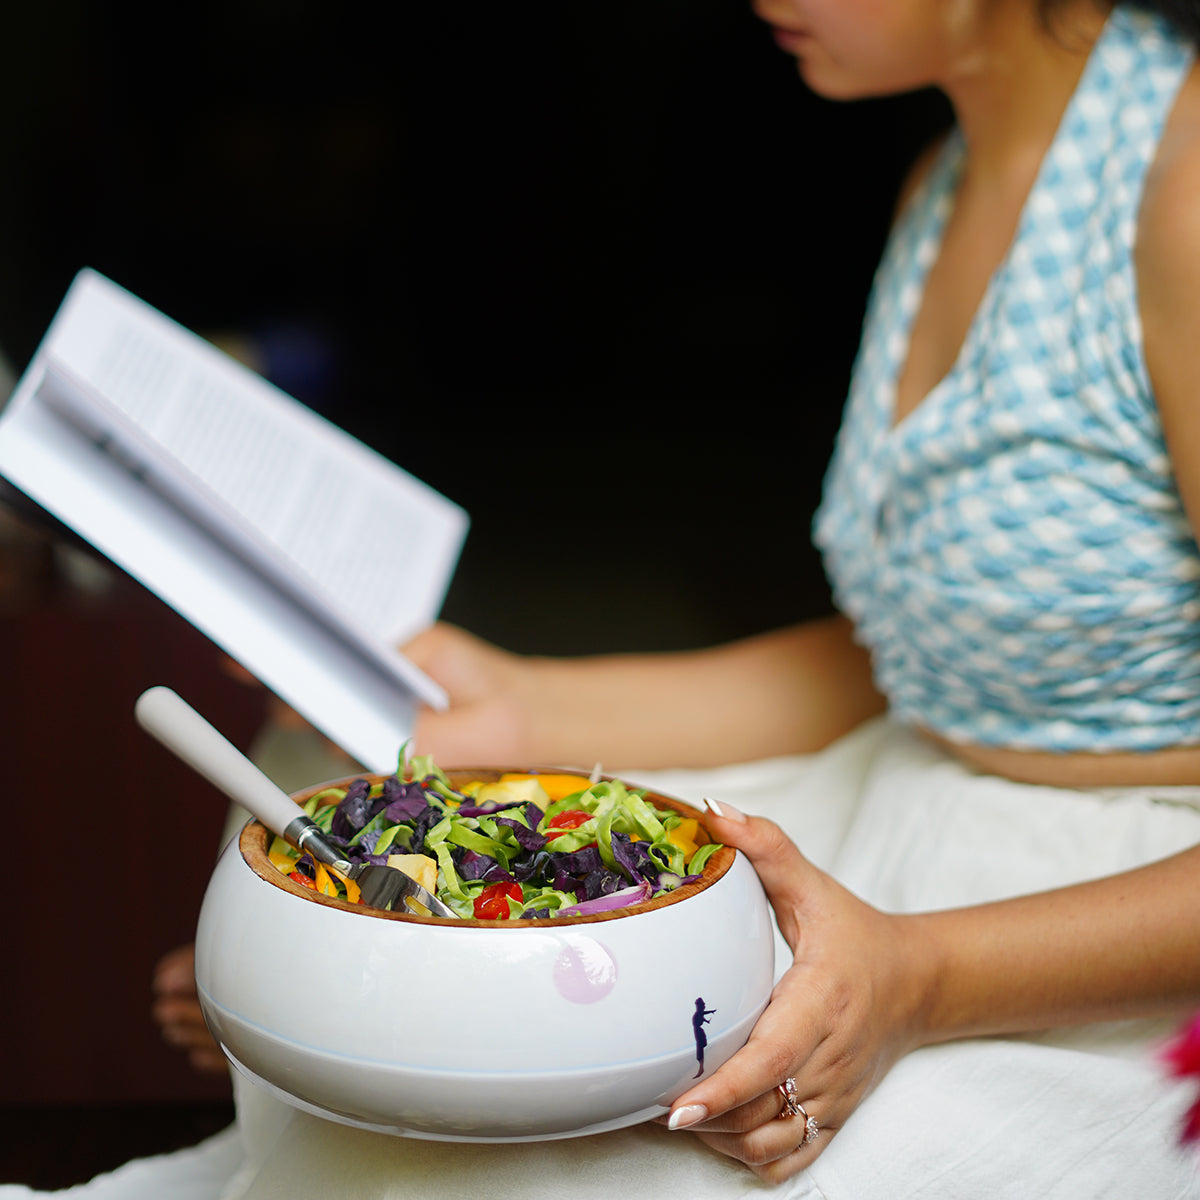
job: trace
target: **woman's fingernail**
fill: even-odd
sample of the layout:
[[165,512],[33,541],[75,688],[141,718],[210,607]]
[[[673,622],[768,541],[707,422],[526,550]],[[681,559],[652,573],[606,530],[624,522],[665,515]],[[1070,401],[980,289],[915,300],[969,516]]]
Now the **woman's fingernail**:
[[706,1119],[708,1115],[707,1109],[702,1105],[693,1104],[684,1106],[672,1112],[667,1123],[669,1129],[673,1130],[690,1127]]
[[746,818],[742,812],[727,802],[719,803],[710,797],[703,797],[703,804],[717,817],[737,822],[744,822]]

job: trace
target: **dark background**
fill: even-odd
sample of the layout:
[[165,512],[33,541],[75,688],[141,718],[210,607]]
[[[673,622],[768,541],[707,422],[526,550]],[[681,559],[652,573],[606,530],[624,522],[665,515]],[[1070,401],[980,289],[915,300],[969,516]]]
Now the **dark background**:
[[[612,0],[597,6],[538,0],[506,6],[409,0],[369,15],[355,3],[216,0],[168,13],[158,4],[68,3],[10,6],[6,71],[0,81],[0,349],[20,371],[78,268],[91,265],[198,332],[250,345],[268,376],[467,508],[474,524],[443,615],[515,650],[556,653],[695,646],[825,611],[829,599],[807,532],[840,411],[866,294],[904,166],[945,119],[940,103],[927,96],[836,105],[812,96],[741,0]],[[159,954],[190,937],[221,815],[216,799],[133,728],[132,699],[153,682],[188,690],[245,745],[261,717],[261,697],[229,679],[202,638],[126,579],[99,595],[80,596],[40,544],[11,550],[0,630],[9,677],[0,717],[9,768],[8,828],[28,849],[2,912],[7,981],[0,992],[0,1103],[13,1109],[225,1101],[159,1044],[148,1015],[148,973]],[[128,844],[123,857],[99,840],[99,828]],[[167,844],[172,869],[143,867]]]

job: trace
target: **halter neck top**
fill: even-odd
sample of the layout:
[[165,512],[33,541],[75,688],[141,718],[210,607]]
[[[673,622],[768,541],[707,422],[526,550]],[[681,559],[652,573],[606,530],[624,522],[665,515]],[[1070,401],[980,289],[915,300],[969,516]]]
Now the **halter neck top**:
[[1133,250],[1142,185],[1178,88],[1192,65],[1192,48],[1158,17],[1118,5],[1098,38],[1025,203],[1012,245],[991,280],[954,367],[912,412],[893,425],[894,395],[926,279],[955,199],[965,146],[955,131],[895,226],[874,281],[846,410],[814,525],[837,603],[871,652],[877,681],[896,717],[959,742],[1053,751],[1147,750],[1200,742],[1200,555],[1177,491],[1143,357]]

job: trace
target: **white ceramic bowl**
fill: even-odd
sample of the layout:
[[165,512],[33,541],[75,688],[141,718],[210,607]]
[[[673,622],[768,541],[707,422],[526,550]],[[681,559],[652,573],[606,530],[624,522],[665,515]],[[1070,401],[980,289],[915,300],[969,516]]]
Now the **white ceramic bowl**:
[[[744,1044],[772,989],[773,929],[762,886],[744,856],[727,847],[711,858],[701,881],[632,909],[588,917],[493,922],[455,921],[368,910],[317,895],[291,881],[266,861],[267,830],[253,821],[221,856],[204,899],[197,935],[196,974],[204,1017],[229,1058],[246,1075],[295,1107],[359,1128],[435,1140],[506,1142],[575,1136],[623,1127],[660,1114],[702,1074],[711,1072]],[[704,815],[678,801],[650,792],[650,802],[702,819]],[[451,779],[496,778],[498,771],[450,772]]]

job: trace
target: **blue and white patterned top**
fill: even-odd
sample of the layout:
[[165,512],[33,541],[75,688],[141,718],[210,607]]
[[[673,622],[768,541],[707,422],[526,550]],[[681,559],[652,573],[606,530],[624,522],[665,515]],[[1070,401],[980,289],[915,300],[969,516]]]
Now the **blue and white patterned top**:
[[955,198],[964,145],[955,133],[895,228],[875,280],[846,412],[814,527],[838,602],[872,652],[876,678],[896,717],[960,742],[1057,751],[1145,750],[1200,742],[1200,557],[1174,481],[1144,360],[1132,253],[1144,177],[1193,51],[1166,24],[1151,15],[1118,6],[1095,46],[1022,213],[1013,244],[991,281],[954,367],[914,411],[893,425],[895,387],[925,283]]

